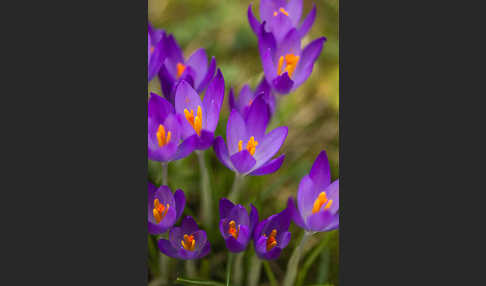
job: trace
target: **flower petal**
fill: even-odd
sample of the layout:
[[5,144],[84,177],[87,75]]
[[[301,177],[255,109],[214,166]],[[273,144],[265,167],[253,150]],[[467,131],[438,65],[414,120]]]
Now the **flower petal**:
[[170,257],[175,258],[180,258],[178,255],[178,251],[172,247],[171,243],[167,240],[166,239],[162,239],[158,241],[158,247],[161,252]]
[[282,7],[286,7],[286,0],[261,0],[259,9],[261,21],[268,21],[273,17],[274,13],[274,12],[278,12],[279,8]]
[[291,19],[292,23],[293,26],[297,26],[301,17],[302,11],[302,4],[303,6],[302,0],[289,0],[289,1],[286,6],[286,10],[287,10]]
[[164,97],[170,101],[172,104],[173,102],[173,96],[172,91],[174,87],[175,78],[171,75],[167,68],[165,64],[162,64],[159,70],[159,71],[158,75],[161,87]]
[[252,168],[256,163],[256,162],[252,155],[246,149],[232,155],[230,158],[233,165],[237,170],[240,174],[244,174],[250,170],[252,169]]
[[[195,117],[197,112],[198,106],[203,107],[201,100],[199,96],[196,92],[190,85],[190,84],[185,81],[181,81],[177,86],[175,92],[175,109],[178,114],[184,115],[184,109],[186,109],[190,112],[192,109]],[[205,113],[203,109],[203,119],[205,119]],[[203,120],[203,124],[204,122],[206,120]]]
[[165,62],[168,70],[174,78],[177,74],[177,64],[180,63],[184,63],[184,59],[182,51],[176,41],[174,37],[171,34],[163,38],[164,44],[164,48],[166,52],[167,57]]
[[235,206],[231,201],[226,198],[221,198],[219,202],[220,219],[221,218],[223,219],[229,217],[231,211]]
[[191,216],[187,216],[183,218],[181,225],[181,229],[183,234],[190,234],[195,232],[199,230],[197,224]]
[[225,84],[223,76],[219,68],[215,77],[211,82],[208,87],[205,95],[203,101],[203,106],[206,113],[206,123],[203,129],[214,132],[217,126],[219,119],[220,110],[223,102],[225,89]]
[[284,14],[282,13],[278,13],[277,15],[272,17],[269,21],[269,25],[272,33],[274,36],[277,43],[278,44],[280,44],[284,38],[287,33],[289,32],[292,27],[292,22],[290,18]]
[[286,247],[287,246],[291,239],[291,233],[287,231],[288,232],[283,232],[278,239],[279,241],[277,246],[282,249]]
[[305,36],[312,26],[314,22],[316,14],[316,7],[314,3],[312,9],[309,13],[306,18],[302,23],[302,24],[299,29],[299,33],[301,38],[302,38]]
[[287,207],[289,210],[291,218],[294,223],[300,227],[304,229],[307,229],[307,227],[300,213],[296,207],[294,200],[292,197],[289,197],[287,205]]
[[158,124],[162,124],[170,113],[174,112],[174,110],[171,104],[164,98],[154,93],[150,93],[150,97],[148,101],[148,118]]
[[205,231],[203,230],[199,230],[192,233],[191,233],[194,237],[195,243],[195,247],[194,251],[198,251],[204,247],[207,241],[207,236]]
[[250,204],[251,209],[249,217],[250,221],[250,237],[253,237],[253,233],[258,223],[259,217],[258,211],[254,205],[252,204]]
[[209,131],[203,130],[202,130],[200,136],[194,135],[197,139],[197,141],[195,149],[199,150],[203,150],[207,149],[213,145],[214,139],[214,133]]
[[266,129],[270,119],[270,114],[268,106],[263,98],[263,95],[259,95],[254,101],[251,105],[248,112],[245,124],[247,126],[247,130],[248,136],[254,136],[256,141],[261,141],[265,134]]
[[194,87],[196,87],[196,91],[199,93],[203,92],[204,90],[207,86],[210,80],[212,79],[216,69],[216,61],[214,55],[211,59],[209,66],[206,73],[203,78],[199,84]]
[[248,138],[246,127],[245,123],[242,117],[236,109],[233,109],[230,114],[229,118],[228,118],[226,134],[227,138],[227,144],[228,150],[230,155],[234,154],[238,152],[238,143],[240,139],[245,143],[247,142]]
[[250,4],[247,11],[248,23],[249,21],[250,26],[255,34],[258,35],[258,34],[260,30],[260,24],[259,22],[254,15],[252,11],[252,4]]
[[286,72],[279,76],[278,76],[272,80],[272,83],[275,90],[276,91],[281,94],[287,94],[290,92],[294,85],[294,81],[289,77],[288,72]]
[[314,214],[310,215],[307,219],[307,226],[308,224],[310,230],[313,231],[321,231],[325,229],[332,221],[334,219],[334,215],[329,211],[325,210],[327,211],[320,211]]
[[285,154],[282,154],[282,155],[276,158],[271,160],[267,163],[255,170],[250,173],[251,175],[258,176],[265,175],[276,172],[281,166],[282,165],[285,158]]
[[269,159],[273,157],[278,151],[282,145],[286,138],[288,133],[288,128],[285,126],[281,126],[276,128],[266,135],[257,147],[255,152],[254,157],[257,162],[254,168],[256,169],[267,163]]
[[188,59],[185,64],[193,69],[194,73],[194,86],[197,87],[205,76],[208,68],[208,64],[207,55],[205,51],[205,49],[201,48],[193,52],[193,53]]
[[272,59],[271,53],[271,49],[266,49],[268,50],[263,51],[262,58],[262,64],[265,77],[268,82],[270,82],[274,83],[274,80],[277,76],[277,71]]
[[300,180],[297,196],[297,203],[299,211],[305,222],[307,217],[311,214],[313,207],[315,201],[322,190],[316,187],[311,178],[307,175]]
[[177,150],[176,153],[172,159],[172,161],[178,160],[186,157],[192,153],[195,149],[197,141],[197,135],[193,135],[193,136],[187,138],[179,145]]
[[204,257],[209,254],[210,250],[210,243],[211,242],[207,241],[203,248],[200,251],[195,258],[195,259],[199,259],[203,257]]
[[327,187],[330,184],[331,180],[330,164],[329,163],[326,151],[322,150],[315,160],[309,174],[309,176],[313,181],[316,187],[323,189]]
[[[251,90],[250,86],[248,84],[244,84],[239,93],[239,96],[236,102],[237,109],[242,113],[243,108],[249,105],[249,102],[254,98],[254,94]],[[246,117],[244,116],[243,116],[244,118]]]
[[213,148],[217,158],[223,164],[229,169],[234,171],[231,161],[229,157],[228,151],[223,139],[220,135],[215,140],[213,144]]
[[295,87],[299,86],[309,77],[312,72],[314,64],[321,52],[323,46],[326,40],[326,37],[321,37],[308,44],[304,49],[301,54],[300,60],[297,66],[294,79],[295,83]]
[[236,104],[236,102],[234,94],[234,88],[232,87],[230,87],[228,98],[228,101],[230,110],[235,109],[237,109]]
[[178,189],[174,194],[174,198],[176,210],[176,216],[175,220],[177,221],[180,217],[182,214],[185,207],[186,201],[185,195],[183,191],[180,189]]
[[301,39],[299,34],[297,30],[293,28],[286,34],[284,39],[282,41],[278,47],[276,51],[276,59],[278,59],[282,56],[284,57],[288,54],[292,54],[298,57],[301,53]]

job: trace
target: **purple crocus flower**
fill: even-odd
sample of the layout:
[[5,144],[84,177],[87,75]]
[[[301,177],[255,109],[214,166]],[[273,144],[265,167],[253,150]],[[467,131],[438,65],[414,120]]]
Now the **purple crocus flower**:
[[225,241],[228,250],[235,253],[243,251],[251,239],[255,227],[258,222],[258,211],[252,204],[249,216],[245,208],[241,204],[235,205],[229,200],[223,197],[220,201],[219,207],[221,220],[219,226],[221,234]]
[[182,118],[175,114],[173,106],[164,98],[152,92],[148,104],[148,159],[163,162],[167,162],[177,160],[185,157],[193,151],[196,145],[196,141],[195,138],[188,138],[181,143],[180,139],[182,135]]
[[278,151],[285,140],[289,129],[285,126],[278,127],[266,134],[265,133],[270,116],[269,108],[260,95],[251,105],[245,120],[236,109],[232,110],[228,119],[226,135],[227,145],[225,145],[222,136],[216,137],[213,148],[220,162],[230,169],[242,175],[263,175],[275,172],[279,169],[283,162],[285,155],[282,155],[272,160],[271,159]]
[[[260,17],[263,23],[267,23],[266,31],[272,33],[275,37],[278,43],[282,41],[284,37],[292,28],[296,28],[301,38],[310,30],[314,22],[316,14],[316,8],[314,3],[313,8],[304,21],[299,25],[302,12],[302,0],[291,0],[287,2],[286,0],[262,0],[260,3]],[[250,4],[248,8],[248,20],[252,29],[257,36],[261,33],[261,25],[252,12],[252,5]]]
[[182,219],[181,227],[173,227],[169,233],[169,239],[159,239],[158,246],[161,252],[170,257],[187,260],[198,259],[207,255],[210,251],[210,244],[207,238],[205,230],[200,230],[192,217],[188,216]]
[[186,61],[184,58],[183,53],[173,36],[174,35],[167,35],[162,38],[164,45],[164,50],[167,55],[159,71],[159,77],[162,90],[166,98],[170,100],[173,103],[174,102],[173,91],[179,81],[184,80],[192,86],[196,91],[198,93],[202,92],[207,87],[215,72],[216,68],[216,62],[213,56],[208,67],[207,54],[203,48],[196,50]]
[[173,226],[174,224],[179,218],[183,212],[185,205],[185,196],[183,191],[179,189],[173,194],[168,186],[163,185],[158,188],[148,181],[148,232],[151,234],[159,234],[163,233]]
[[277,258],[280,256],[281,252],[288,244],[291,238],[291,234],[288,230],[290,223],[290,214],[287,208],[280,213],[273,215],[262,221],[256,226],[253,235],[255,250],[259,258],[267,260],[272,260]]
[[298,210],[292,197],[288,199],[288,208],[291,212],[292,220],[300,227],[310,232],[322,232],[336,229],[339,225],[339,179],[331,183],[330,168],[326,152],[322,151],[316,159],[309,174],[303,177],[300,183],[297,198],[297,202]]
[[239,111],[241,115],[245,118],[247,117],[248,111],[251,105],[258,95],[262,94],[265,101],[270,109],[270,115],[274,114],[276,103],[275,97],[272,92],[270,85],[266,81],[264,77],[259,84],[253,92],[247,83],[241,89],[239,95],[237,99],[235,99],[233,88],[230,89],[229,96],[229,102],[230,110],[235,109]]
[[154,29],[148,22],[148,81],[152,80],[153,76],[157,75],[163,62],[165,58],[165,55],[163,47],[163,43],[161,40],[165,35],[165,31],[161,29]]
[[309,77],[312,72],[314,64],[320,54],[326,38],[322,37],[315,40],[310,43],[301,51],[301,38],[298,31],[294,28],[287,33],[281,43],[277,45],[274,35],[264,31],[264,25],[262,25],[261,32],[259,36],[259,48],[265,77],[272,89],[281,94],[286,94],[294,90],[302,84]]
[[213,144],[214,138],[214,132],[218,123],[221,106],[223,102],[225,85],[223,75],[218,68],[217,74],[211,82],[206,90],[205,95],[202,101],[196,91],[191,87],[189,83],[183,80],[177,85],[175,92],[175,110],[177,114],[182,117],[182,136],[184,140],[194,140],[195,144],[195,149],[202,150],[209,148]]

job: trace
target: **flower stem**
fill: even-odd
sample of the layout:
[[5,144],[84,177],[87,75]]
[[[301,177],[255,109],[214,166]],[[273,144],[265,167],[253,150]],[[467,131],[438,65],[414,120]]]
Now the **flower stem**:
[[250,270],[248,273],[248,283],[246,283],[250,286],[258,286],[258,284],[260,277],[262,262],[254,252],[252,258],[251,256],[250,266]]
[[235,202],[239,200],[240,191],[244,176],[238,173],[235,173],[235,176],[231,191],[228,197],[229,200],[233,202]]
[[162,185],[168,185],[168,164],[169,163],[165,162],[160,163],[162,164]]
[[228,286],[230,285],[231,273],[232,264],[234,256],[234,254],[230,252],[228,252],[228,257],[226,274],[226,286]]
[[308,239],[308,238],[313,234],[306,231],[303,236],[299,244],[294,250],[290,259],[287,266],[287,271],[284,280],[283,286],[293,286],[295,281],[296,276],[299,262],[304,246]]
[[[161,251],[160,253],[160,257],[161,283],[162,285],[166,285],[168,281],[169,273],[169,257],[165,256]],[[168,163],[166,162],[162,162],[162,185],[168,185]]]
[[201,175],[201,191],[202,199],[201,197],[202,205],[200,211],[200,216],[203,222],[208,229],[212,229],[212,221],[213,217],[212,213],[211,202],[212,198],[209,180],[208,168],[207,170],[204,154],[203,151],[196,151],[197,156]]
[[243,251],[237,254],[236,254],[234,266],[234,270],[233,281],[232,285],[236,286],[240,286],[242,284],[243,272],[243,260],[245,252]]
[[186,260],[185,265],[186,275],[190,278],[195,278],[196,274],[196,270],[195,261],[191,260]]

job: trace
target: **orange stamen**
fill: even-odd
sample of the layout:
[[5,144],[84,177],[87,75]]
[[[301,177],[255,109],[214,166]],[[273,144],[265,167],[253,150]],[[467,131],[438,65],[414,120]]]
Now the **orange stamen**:
[[[266,245],[267,251],[269,251],[277,245],[277,243],[276,238],[275,238],[277,234],[277,230],[275,229],[273,229],[271,233],[267,239]],[[265,233],[264,236],[266,237]]]
[[157,223],[160,223],[166,215],[170,207],[169,203],[165,206],[158,201],[160,200],[156,198],[154,201],[154,205],[153,212],[154,217]]
[[[247,143],[246,149],[249,151],[252,156],[253,156],[256,150],[256,146],[258,145],[258,140],[257,142],[254,138],[254,136],[251,136],[249,141]],[[239,140],[238,145],[238,151],[242,151],[243,147],[243,141],[241,140]]]
[[180,78],[181,74],[182,75],[186,68],[186,65],[183,64],[179,62],[178,64],[177,62],[177,78]]
[[195,247],[195,240],[193,235],[189,235],[185,234],[183,237],[183,240],[181,240],[181,244],[182,246],[185,250],[194,251]]
[[332,204],[333,201],[332,200],[328,200],[327,195],[325,192],[321,192],[316,200],[315,200],[312,211],[312,214],[319,212],[323,205],[326,204],[324,208],[324,210],[326,210],[330,208]]
[[163,147],[169,143],[171,139],[171,131],[168,131],[166,136],[166,133],[164,125],[160,124],[157,132],[156,135],[158,141],[159,147]]
[[273,16],[277,16],[279,12],[280,12],[285,15],[288,16],[289,16],[288,12],[282,7],[280,7],[278,11],[274,11]]
[[151,46],[150,49],[150,50],[151,55],[154,51],[154,46]]
[[186,109],[184,109],[184,113],[187,120],[199,136],[200,136],[202,128],[202,110],[200,106],[198,106],[197,110],[197,114],[195,118],[194,115],[194,110],[191,110],[190,112]]
[[[292,76],[294,72],[299,61],[300,57],[293,54],[286,54],[284,58],[282,55],[279,59],[279,61],[277,69],[277,74],[280,75],[284,72],[288,72],[289,77],[292,78]],[[282,71],[284,60],[285,58],[285,67]]]

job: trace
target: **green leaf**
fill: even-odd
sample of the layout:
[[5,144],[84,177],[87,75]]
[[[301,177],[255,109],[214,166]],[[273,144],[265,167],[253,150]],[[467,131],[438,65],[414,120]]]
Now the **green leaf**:
[[192,279],[182,278],[178,277],[175,282],[184,285],[201,285],[220,286],[224,286],[224,284],[218,282],[212,281],[202,280],[196,279]]
[[298,274],[296,286],[302,286],[304,283],[305,278],[307,273],[309,269],[313,264],[316,259],[322,251],[323,251],[331,237],[332,233],[326,233],[325,237],[322,240],[319,244],[308,256],[303,266],[299,272]]
[[267,260],[263,261],[264,268],[267,275],[269,279],[271,286],[278,286],[278,284],[274,274],[271,269],[270,265],[269,264]]

